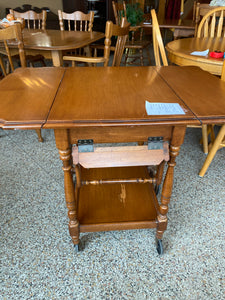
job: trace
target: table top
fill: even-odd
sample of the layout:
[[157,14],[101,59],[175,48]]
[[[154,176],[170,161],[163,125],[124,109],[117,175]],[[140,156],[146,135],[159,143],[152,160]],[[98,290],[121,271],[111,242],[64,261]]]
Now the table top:
[[0,81],[0,127],[5,127],[9,129],[20,128],[40,128],[45,121],[52,104],[61,80],[65,71],[63,68],[22,68],[17,70]]
[[168,53],[169,60],[174,63],[180,65],[194,65],[199,66],[204,69],[212,73],[217,75],[221,75],[222,68],[223,62],[223,58],[218,59],[210,57],[209,55],[205,56],[200,56],[190,55],[194,51],[203,51],[209,49],[209,52],[216,51],[220,51],[225,52],[225,38],[186,38],[184,39],[180,39],[169,42],[166,46]]
[[[150,125],[179,125],[207,123],[225,123],[225,83],[210,74],[195,67],[183,67],[171,66],[167,67],[131,67],[61,68],[34,68],[18,69],[0,82],[0,127],[5,129],[36,128],[69,128],[87,126],[115,126]],[[173,103],[179,103],[185,112],[185,115],[147,115],[145,107],[146,100],[150,102]],[[216,106],[214,100],[216,98]]]
[[[196,25],[194,21],[190,19],[160,19],[158,20],[159,24],[159,27],[162,28],[166,28],[183,29],[192,29],[194,30]],[[148,21],[146,21],[142,23],[142,27],[146,28],[150,28],[152,27],[152,23],[150,19],[149,23]]]
[[78,48],[83,47],[104,37],[104,33],[100,32],[94,32],[72,31],[49,30],[45,30],[23,29],[24,49],[51,50],[65,50],[74,49]]

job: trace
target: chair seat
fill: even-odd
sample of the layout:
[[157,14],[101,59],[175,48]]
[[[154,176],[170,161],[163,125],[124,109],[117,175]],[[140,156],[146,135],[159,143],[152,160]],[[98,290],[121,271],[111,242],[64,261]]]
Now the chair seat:
[[174,35],[174,39],[177,39],[181,37],[183,38],[184,37],[193,37],[195,33],[195,30],[193,29],[175,29],[174,32],[173,37]]
[[[11,56],[17,55],[19,53],[18,49],[15,49],[11,48],[10,51]],[[2,48],[0,48],[0,54],[7,56],[7,53],[4,47],[4,49]]]
[[[104,50],[104,47],[106,47],[102,44],[91,44],[90,47],[91,49],[95,49]],[[110,46],[110,51],[115,51],[115,48],[117,47],[113,46]]]

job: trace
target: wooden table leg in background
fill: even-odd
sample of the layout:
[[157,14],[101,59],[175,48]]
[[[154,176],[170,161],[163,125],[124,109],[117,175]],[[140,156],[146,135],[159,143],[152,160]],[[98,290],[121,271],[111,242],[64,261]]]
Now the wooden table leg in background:
[[51,52],[52,56],[52,60],[53,66],[57,67],[62,66],[63,66],[63,60],[62,51],[58,50],[52,50]]

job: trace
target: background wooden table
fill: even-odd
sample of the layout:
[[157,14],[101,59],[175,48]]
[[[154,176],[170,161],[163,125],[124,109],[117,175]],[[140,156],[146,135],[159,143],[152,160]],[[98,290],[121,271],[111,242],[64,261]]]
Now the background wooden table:
[[[23,31],[24,47],[26,51],[26,54],[31,54],[33,55],[38,54],[42,54],[45,58],[52,59],[53,66],[63,66],[62,51],[65,50],[70,50],[79,48],[84,47],[104,37],[104,33],[99,32],[95,32],[71,31],[49,30],[32,30],[24,29]],[[12,43],[10,47],[15,47]]]
[[208,55],[206,56],[200,56],[190,55],[194,51],[203,51],[209,49],[209,52],[214,51],[220,51],[225,52],[225,38],[184,38],[186,39],[181,39],[170,42],[166,45],[166,49],[168,53],[168,57],[171,62],[178,65],[182,66],[186,66],[190,65],[194,66],[198,66],[204,70],[216,75],[221,75],[222,71],[223,62],[223,58],[219,59],[213,58]]
[[[195,28],[195,23],[193,20],[187,19],[164,19],[164,18],[158,20],[160,29],[161,28],[168,29],[181,29],[194,30]],[[152,22],[150,21],[145,21],[147,22],[144,22],[140,25],[144,28],[152,28]],[[148,17],[151,18],[151,16]]]

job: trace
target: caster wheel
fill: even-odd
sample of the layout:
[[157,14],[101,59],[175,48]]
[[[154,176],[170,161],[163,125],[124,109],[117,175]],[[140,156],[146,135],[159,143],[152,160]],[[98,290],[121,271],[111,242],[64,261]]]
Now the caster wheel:
[[156,246],[158,254],[161,255],[163,254],[163,249],[162,240],[157,240],[157,245]]

